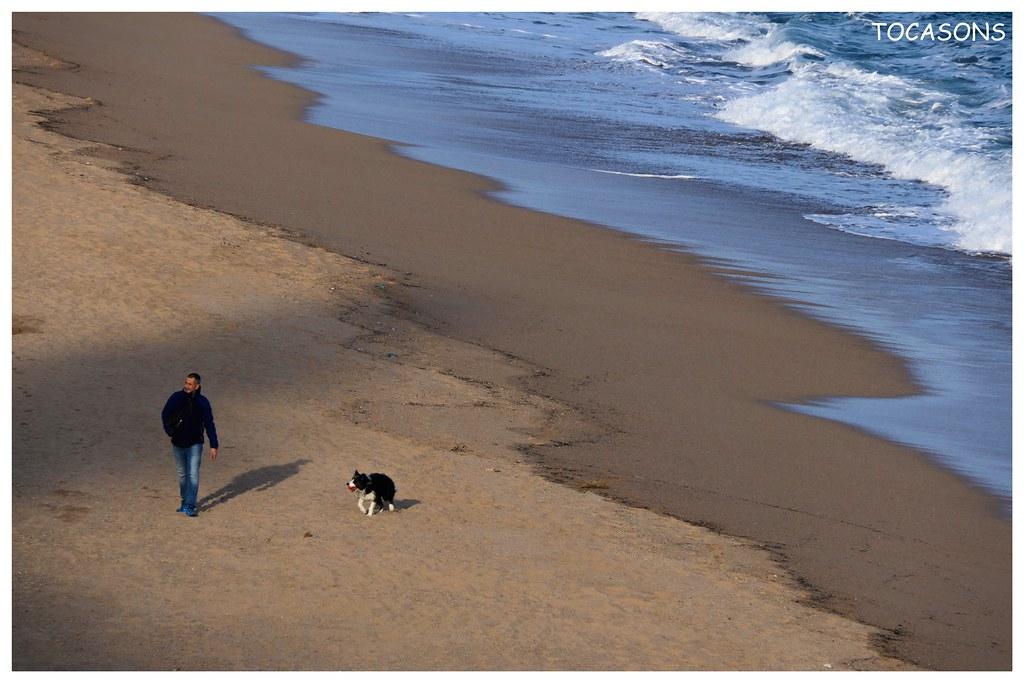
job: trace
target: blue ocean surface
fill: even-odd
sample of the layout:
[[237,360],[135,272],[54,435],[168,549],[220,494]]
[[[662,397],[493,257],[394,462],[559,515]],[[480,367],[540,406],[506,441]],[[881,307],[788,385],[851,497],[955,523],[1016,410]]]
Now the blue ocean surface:
[[[321,95],[306,117],[313,123],[394,140],[403,155],[499,179],[499,200],[636,233],[664,245],[698,253],[722,268],[764,273],[734,275],[808,313],[859,332],[906,358],[924,395],[889,400],[818,398],[790,409],[838,420],[920,449],[1006,502],[1011,501],[1011,326],[1012,240],[1011,200],[1011,15],[1005,14],[738,13],[557,14],[402,14],[214,14],[260,42],[295,53],[304,59],[296,68],[265,68],[269,76],[298,84]],[[733,203],[738,211],[715,212],[695,195]],[[918,39],[909,40],[903,29],[914,24]],[[924,26],[931,26],[933,39],[919,38]]]

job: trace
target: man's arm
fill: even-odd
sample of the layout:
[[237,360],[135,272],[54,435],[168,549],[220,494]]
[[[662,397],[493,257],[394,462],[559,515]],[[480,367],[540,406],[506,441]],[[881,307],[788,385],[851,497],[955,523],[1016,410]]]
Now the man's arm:
[[168,423],[170,418],[176,407],[176,403],[175,399],[178,394],[172,394],[167,400],[161,414],[161,419],[163,428],[168,437],[173,437],[173,434]]
[[203,420],[205,429],[210,441],[210,454],[211,460],[216,460],[219,444],[212,411],[212,407],[208,399],[203,403]]

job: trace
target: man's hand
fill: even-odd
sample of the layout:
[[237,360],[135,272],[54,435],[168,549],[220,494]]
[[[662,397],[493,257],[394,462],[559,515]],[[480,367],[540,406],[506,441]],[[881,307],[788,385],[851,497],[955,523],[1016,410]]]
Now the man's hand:
[[212,448],[211,447],[210,452],[211,461],[215,461],[217,456],[217,453],[218,449],[216,448]]

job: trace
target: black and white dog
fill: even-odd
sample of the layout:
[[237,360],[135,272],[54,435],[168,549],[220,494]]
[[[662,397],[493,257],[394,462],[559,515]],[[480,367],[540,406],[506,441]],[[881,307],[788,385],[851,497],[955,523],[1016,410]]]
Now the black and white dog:
[[[347,489],[351,492],[359,491],[358,507],[365,515],[373,516],[376,506],[382,511],[386,503],[390,512],[395,510],[394,500],[396,489],[393,479],[382,473],[362,474],[356,470],[352,478],[347,484]],[[369,501],[369,510],[364,505],[364,501]]]

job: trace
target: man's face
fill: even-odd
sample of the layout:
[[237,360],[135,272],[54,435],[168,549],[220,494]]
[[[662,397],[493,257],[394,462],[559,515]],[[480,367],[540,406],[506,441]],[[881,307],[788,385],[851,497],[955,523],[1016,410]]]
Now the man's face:
[[190,394],[194,392],[199,386],[195,379],[191,377],[186,377],[183,388],[186,393]]

